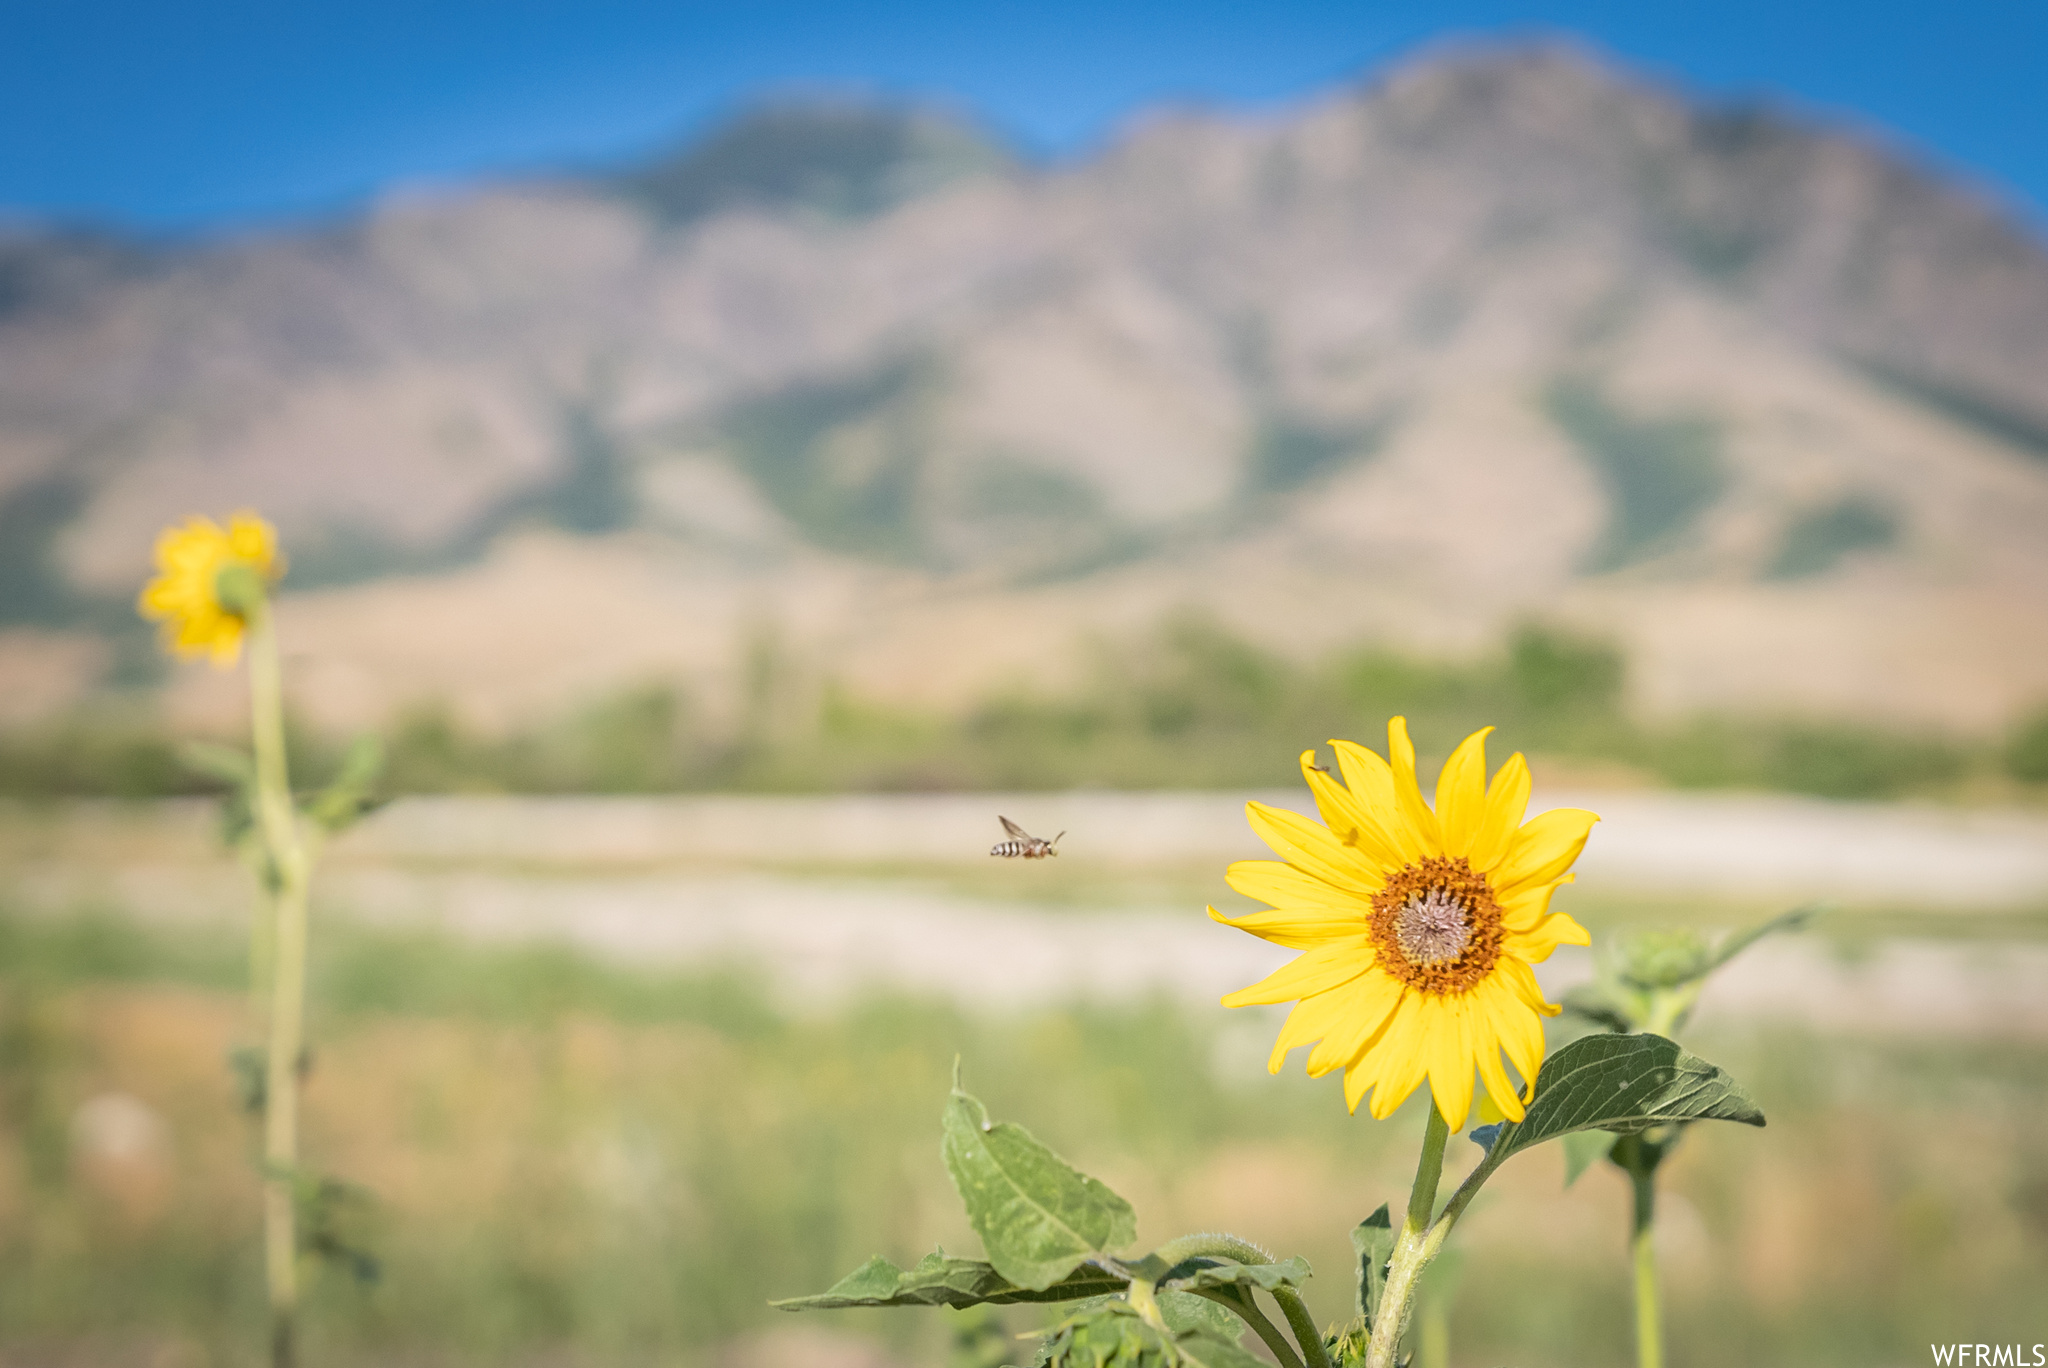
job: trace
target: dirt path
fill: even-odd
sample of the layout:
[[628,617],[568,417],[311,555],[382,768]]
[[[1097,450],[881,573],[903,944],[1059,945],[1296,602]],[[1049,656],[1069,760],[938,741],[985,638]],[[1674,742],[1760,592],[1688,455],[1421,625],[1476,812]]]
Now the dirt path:
[[[396,804],[338,847],[320,885],[322,909],[385,927],[430,927],[481,940],[558,940],[633,963],[756,963],[796,1004],[827,1004],[868,987],[907,989],[994,1008],[1067,997],[1113,1000],[1157,992],[1208,1002],[1283,963],[1287,953],[1208,922],[1196,894],[1184,900],[1040,904],[1015,894],[1015,883],[1051,868],[1020,865],[1000,896],[978,895],[940,877],[882,877],[871,870],[891,863],[989,878],[995,812],[1009,812],[1046,834],[1068,827],[1069,864],[1131,873],[1178,863],[1209,867],[1262,852],[1243,827],[1240,799],[1203,794],[593,800],[435,799]],[[1604,813],[1581,867],[1584,885],[1787,897],[1820,894],[1959,910],[2048,905],[2048,821],[2033,815],[1834,805],[1792,799],[1620,794],[1576,802]],[[1925,940],[1883,940],[1848,958],[1816,938],[1760,946],[1714,985],[1701,1018],[1774,1018],[1857,1032],[1907,1031],[2048,1039],[2048,945]],[[78,808],[58,818],[0,820],[8,898],[47,910],[98,902],[156,918],[239,918],[248,898],[238,868],[209,850],[206,812],[175,804],[154,809]],[[1584,953],[1565,951],[1544,972],[1554,992],[1590,972]],[[843,866],[837,873],[774,867],[795,858]]]

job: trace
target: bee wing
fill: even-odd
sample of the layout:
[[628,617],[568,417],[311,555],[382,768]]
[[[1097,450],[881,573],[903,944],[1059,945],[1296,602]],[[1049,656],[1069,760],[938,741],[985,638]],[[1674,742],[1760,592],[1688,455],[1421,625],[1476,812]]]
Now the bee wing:
[[1029,841],[1033,838],[1019,826],[1006,817],[999,816],[999,821],[1008,835],[1014,839]]

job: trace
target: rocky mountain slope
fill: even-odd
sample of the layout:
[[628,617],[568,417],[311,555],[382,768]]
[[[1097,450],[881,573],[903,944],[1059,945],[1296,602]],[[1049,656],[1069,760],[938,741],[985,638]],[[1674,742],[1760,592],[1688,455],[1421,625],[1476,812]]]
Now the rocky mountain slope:
[[[970,129],[927,114],[851,108],[770,111],[635,174],[392,197],[356,221],[171,249],[17,230],[0,252],[0,711],[47,712],[123,668],[112,640],[159,524],[190,511],[256,505],[279,521],[296,562],[285,609],[305,707],[349,724],[442,696],[483,722],[510,723],[629,680],[674,675],[714,699],[737,688],[749,642],[771,633],[813,669],[886,696],[940,704],[1081,668],[1090,634],[1129,634],[1190,605],[1303,655],[1371,635],[1443,653],[1475,650],[1527,616],[1591,625],[1630,647],[1643,707],[1779,706],[1992,727],[2048,691],[2048,251],[2004,206],[1867,138],[1760,109],[1706,108],[1566,47],[1446,51],[1273,119],[1163,111],[1082,164],[1031,169]],[[169,697],[190,717],[226,706],[232,682],[178,670]]]

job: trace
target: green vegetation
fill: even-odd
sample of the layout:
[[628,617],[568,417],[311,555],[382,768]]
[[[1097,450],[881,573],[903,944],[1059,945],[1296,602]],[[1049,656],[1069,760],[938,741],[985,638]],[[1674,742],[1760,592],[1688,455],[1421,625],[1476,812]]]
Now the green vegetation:
[[0,499],[0,624],[61,622],[71,618],[77,609],[77,595],[66,583],[52,556],[59,533],[83,508],[90,492],[84,480],[65,473],[30,480]]
[[2048,417],[1969,387],[1881,361],[1865,359],[1861,366],[1871,377],[1897,393],[2035,459],[2048,459]]
[[1253,492],[1286,492],[1301,487],[1345,463],[1370,456],[1384,446],[1398,424],[1399,412],[1390,409],[1366,424],[1333,425],[1277,412],[1269,413],[1256,427],[1246,467],[1246,484]]
[[1887,548],[1896,542],[1899,522],[1889,508],[1866,497],[1853,495],[1800,514],[1787,527],[1780,550],[1765,572],[1767,579],[1790,580],[1820,575],[1833,568],[1843,557],[1857,551]]
[[721,424],[743,467],[772,503],[821,547],[887,560],[917,562],[925,553],[916,518],[916,494],[926,446],[920,423],[920,365],[901,358],[867,373],[840,380],[798,383],[734,407]]
[[1597,572],[1619,569],[1665,551],[1693,520],[1719,497],[1726,483],[1720,426],[1710,419],[1696,415],[1655,418],[1638,417],[1621,410],[1592,381],[1565,378],[1552,385],[1545,396],[1546,409],[1607,486],[1612,509],[1610,524],[1585,568]]
[[[1067,693],[1003,692],[957,715],[899,709],[805,674],[771,635],[752,643],[739,717],[715,726],[682,690],[658,681],[630,688],[533,730],[496,738],[468,730],[447,707],[423,706],[398,720],[388,741],[393,792],[899,791],[1001,789],[1236,787],[1294,783],[1296,755],[1338,736],[1380,744],[1388,716],[1406,714],[1422,751],[1443,757],[1475,720],[1497,723],[1513,745],[1548,758],[1617,766],[1674,786],[1773,789],[1852,799],[1940,793],[1998,768],[1996,750],[1934,735],[1798,717],[1707,715],[1660,727],[1635,722],[1625,711],[1626,660],[1609,644],[1544,627],[1525,627],[1497,654],[1463,662],[1428,661],[1379,647],[1355,648],[1303,665],[1262,649],[1201,618],[1181,618],[1149,637],[1099,645],[1088,681]],[[209,782],[180,766],[172,740],[145,713],[104,709],[0,737],[0,793],[22,796],[103,794],[133,796],[204,791]],[[291,741],[307,775],[327,774],[338,761],[339,745],[299,730]],[[2041,741],[2024,732],[2006,756],[2014,777],[2039,783]]]
[[845,219],[867,218],[960,178],[1006,171],[1014,162],[1010,154],[980,130],[935,114],[847,103],[775,106],[747,113],[672,156],[619,181],[619,188],[661,223],[679,228],[727,210],[798,211]]
[[[1248,1193],[1303,1189],[1340,1193],[1353,1218],[1398,1195],[1422,1116],[1416,1105],[1385,1124],[1347,1116],[1332,1082],[1263,1071],[1270,1020],[1157,1002],[975,1016],[936,1002],[884,996],[787,1014],[747,975],[608,965],[552,948],[494,948],[358,929],[322,922],[310,999],[321,1045],[306,1086],[308,1128],[368,1197],[348,1219],[382,1269],[372,1284],[334,1263],[311,1278],[305,1314],[308,1362],[711,1364],[734,1337],[791,1327],[763,1298],[817,1291],[877,1253],[906,1268],[935,1246],[979,1258],[934,1139],[955,1055],[995,1116],[1025,1118],[1044,1142],[1139,1201],[1140,1240],[1245,1223]],[[1779,1361],[1846,1368],[1948,1337],[1959,1319],[1991,1341],[2029,1334],[2048,1237],[2048,1076],[2031,1045],[1854,1042],[1779,1031],[1699,1042],[1747,1083],[1771,1117],[1765,1136],[1699,1133],[1666,1164],[1665,1191],[1679,1224],[1665,1270],[1670,1338],[1695,1368]],[[252,1203],[246,1126],[223,1055],[237,1040],[245,949],[236,933],[146,927],[107,917],[0,920],[0,1335],[0,1351],[65,1362],[131,1345],[137,1357],[245,1365],[261,1355],[263,1308],[247,1234]],[[1563,1193],[1558,1160],[1522,1156],[1460,1228],[1466,1289],[1449,1316],[1460,1361],[1544,1366],[1626,1360],[1630,1332],[1620,1238],[1626,1184],[1598,1171]],[[980,1318],[855,1311],[820,1313],[829,1332],[882,1339],[902,1364],[941,1364],[948,1340],[1002,1338],[1046,1323],[1040,1307],[1000,1307]],[[1301,1251],[1315,1272],[1303,1289],[1319,1326],[1348,1314],[1354,1252],[1324,1201],[1242,1230],[1263,1244]],[[162,1129],[141,1145],[96,1147],[86,1105],[111,1093],[135,1099]],[[1456,1138],[1450,1161],[1462,1172],[1478,1151]]]
[[2035,710],[2015,728],[2007,744],[2003,758],[2006,770],[2013,778],[2032,783],[2048,783],[2048,705]]

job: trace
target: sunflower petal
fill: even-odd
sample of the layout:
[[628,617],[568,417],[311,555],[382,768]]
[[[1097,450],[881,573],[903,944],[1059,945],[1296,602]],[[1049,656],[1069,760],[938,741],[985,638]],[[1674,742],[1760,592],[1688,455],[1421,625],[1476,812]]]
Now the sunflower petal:
[[1436,1020],[1428,1044],[1428,1071],[1433,1101],[1452,1131],[1462,1130],[1469,1111],[1474,1079],[1475,1057],[1467,996],[1437,998]]
[[1416,862],[1429,853],[1406,819],[1398,795],[1393,771],[1387,761],[1374,752],[1353,742],[1333,739],[1329,743],[1338,760],[1339,767],[1349,791],[1365,811],[1373,816],[1403,865]]
[[1370,915],[1370,897],[1347,889],[1338,888],[1281,860],[1238,861],[1227,868],[1224,878],[1236,892],[1278,907],[1314,908],[1361,917]]
[[[1477,1065],[1486,1098],[1503,1119],[1519,1122],[1524,1117],[1524,1106],[1502,1063],[1503,1040],[1493,1013],[1492,993],[1473,994],[1473,1009],[1478,1029]],[[1482,1104],[1482,1114],[1489,1109]]]
[[1321,993],[1350,981],[1374,966],[1374,956],[1368,940],[1362,936],[1319,946],[1306,952],[1257,983],[1227,995],[1220,1001],[1227,1007],[1278,1003]]
[[1277,1074],[1284,1065],[1286,1055],[1295,1047],[1313,1043],[1322,1038],[1339,1022],[1344,1005],[1342,997],[1334,991],[1314,995],[1301,999],[1290,1011],[1279,1033],[1269,1059],[1269,1072]]
[[1306,751],[1302,757],[1303,771],[1325,823],[1340,840],[1353,847],[1382,872],[1393,872],[1408,862],[1401,850],[1359,798],[1312,764],[1314,751]]
[[1526,886],[1512,895],[1496,897],[1503,913],[1503,926],[1508,932],[1527,931],[1541,921],[1557,888],[1575,881],[1575,875],[1567,874],[1553,883]]
[[1389,758],[1395,781],[1395,791],[1400,813],[1415,834],[1425,856],[1437,856],[1443,853],[1438,820],[1423,801],[1417,781],[1415,751],[1407,729],[1405,717],[1394,717],[1389,721]]
[[1374,1119],[1385,1119],[1405,1101],[1420,1084],[1426,1072],[1428,1029],[1432,1025],[1430,1008],[1435,999],[1420,993],[1407,996],[1389,1022],[1388,1028],[1368,1056],[1378,1066],[1369,1109]]
[[1590,934],[1566,913],[1554,913],[1545,918],[1529,931],[1508,933],[1504,941],[1510,954],[1532,964],[1546,961],[1559,944],[1590,945]]
[[1345,845],[1325,827],[1299,814],[1254,801],[1246,803],[1248,820],[1255,833],[1285,860],[1329,884],[1369,896],[1383,884],[1382,875],[1355,850]]
[[1524,1098],[1533,1096],[1533,1084],[1545,1053],[1545,1041],[1540,1018],[1505,984],[1500,984],[1482,998],[1495,1037],[1525,1083]]
[[1345,1102],[1349,1112],[1354,1115],[1367,1090],[1373,1086],[1377,1076],[1362,1062],[1355,1062],[1345,1070],[1344,1079]]
[[1352,1065],[1371,1045],[1387,1025],[1402,999],[1405,985],[1377,968],[1327,995],[1344,1000],[1342,1021],[1332,1026],[1306,1062],[1309,1075],[1319,1077],[1333,1069]]
[[1490,872],[1506,852],[1509,840],[1524,818],[1531,791],[1531,776],[1525,757],[1518,752],[1512,755],[1495,776],[1486,793],[1484,817],[1473,837],[1467,856],[1471,868],[1480,873]]
[[1531,885],[1552,883],[1565,874],[1583,849],[1592,825],[1599,820],[1597,814],[1579,809],[1556,809],[1542,813],[1524,824],[1510,838],[1504,856],[1491,873],[1490,880],[1498,896],[1510,896]]
[[1435,811],[1445,855],[1455,858],[1468,856],[1487,816],[1485,739],[1495,728],[1486,727],[1470,735],[1458,746],[1440,772],[1436,792]]
[[1362,929],[1357,917],[1345,917],[1317,909],[1278,909],[1231,917],[1210,906],[1208,912],[1213,920],[1286,947],[1305,950],[1343,939],[1354,939],[1361,934]]
[[1494,975],[1529,1010],[1542,1016],[1557,1016],[1563,1009],[1559,1006],[1549,1003],[1529,964],[1510,951],[1502,954],[1495,967]]

